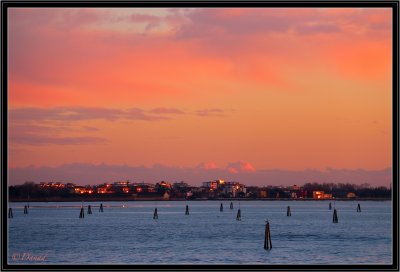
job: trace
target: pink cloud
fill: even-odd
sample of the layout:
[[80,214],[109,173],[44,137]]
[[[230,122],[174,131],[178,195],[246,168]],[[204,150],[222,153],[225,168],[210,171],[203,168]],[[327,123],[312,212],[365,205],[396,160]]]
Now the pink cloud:
[[228,163],[228,167],[227,168],[229,172],[234,173],[249,173],[256,172],[256,170],[252,164],[248,162],[240,161],[238,162]]
[[243,164],[242,162],[241,169],[244,172],[254,172],[257,170],[248,162],[244,162]]
[[216,163],[214,162],[209,162],[204,165],[204,169],[208,169],[206,170],[211,169],[216,169],[217,167]]

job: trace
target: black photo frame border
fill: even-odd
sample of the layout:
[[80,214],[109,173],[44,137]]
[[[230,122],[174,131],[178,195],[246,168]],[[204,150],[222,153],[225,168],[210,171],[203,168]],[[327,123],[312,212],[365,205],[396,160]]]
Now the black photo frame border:
[[[83,271],[135,271],[203,271],[207,270],[214,271],[232,271],[236,270],[251,271],[265,271],[269,270],[280,271],[290,270],[297,271],[318,271],[322,270],[329,271],[343,270],[350,271],[399,271],[399,155],[399,27],[399,1],[371,1],[367,0],[353,1],[340,1],[336,0],[328,1],[300,1],[287,0],[277,1],[242,1],[172,1],[168,0],[162,1],[123,1],[119,0],[113,1],[34,1],[14,1],[6,0],[1,2],[1,132],[1,239],[1,270],[6,271],[72,271],[76,270]],[[392,14],[392,112],[392,179],[392,245],[393,263],[389,265],[350,265],[294,265],[290,264],[280,265],[243,265],[239,264],[227,265],[180,265],[176,264],[144,265],[62,265],[8,264],[7,214],[8,200],[8,106],[8,73],[7,69],[8,63],[7,25],[8,21],[7,12],[9,8],[65,8],[109,8],[180,7],[208,7],[212,8],[225,7],[296,8],[392,8]]]

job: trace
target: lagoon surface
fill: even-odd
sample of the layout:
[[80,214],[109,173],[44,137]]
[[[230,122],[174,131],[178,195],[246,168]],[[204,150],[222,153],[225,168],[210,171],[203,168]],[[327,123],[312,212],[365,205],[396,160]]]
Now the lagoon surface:
[[[232,201],[234,208],[230,209],[230,201],[161,201],[103,202],[104,212],[99,212],[100,202],[84,202],[85,212],[85,219],[79,219],[81,202],[62,202],[30,203],[29,214],[23,214],[24,203],[11,203],[14,217],[8,220],[8,258],[9,264],[197,264],[392,264],[392,201],[332,201],[332,210],[328,209],[330,201],[240,201],[242,221],[235,221],[239,205],[239,201]],[[269,251],[264,250],[265,219],[269,220],[273,248]],[[332,223],[333,203],[337,209],[339,223]],[[155,206],[158,211],[158,220],[152,219]],[[291,207],[292,216],[286,216],[287,205]],[[190,215],[185,215],[185,205],[189,205]],[[356,212],[358,202],[363,210],[360,214]],[[87,207],[90,203],[93,214],[87,214]],[[220,203],[223,203],[224,210],[220,213]],[[30,260],[22,257],[25,252],[25,257],[31,256]]]

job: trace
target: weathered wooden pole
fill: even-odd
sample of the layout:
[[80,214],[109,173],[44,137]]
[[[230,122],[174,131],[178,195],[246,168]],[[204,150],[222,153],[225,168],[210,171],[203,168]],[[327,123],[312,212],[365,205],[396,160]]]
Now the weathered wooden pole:
[[221,202],[220,207],[220,212],[223,212],[223,204]]
[[237,214],[236,220],[239,221],[241,221],[241,210],[239,207]]
[[358,202],[357,211],[357,212],[361,212],[361,208],[359,203]]
[[13,215],[12,208],[9,208],[8,214],[8,218],[13,218]]
[[231,201],[230,205],[230,209],[233,209],[233,203]]
[[337,211],[338,210],[334,209],[333,216],[333,223],[338,223],[338,220]]
[[24,214],[28,214],[28,209],[26,204],[24,207]]
[[85,208],[81,207],[79,218],[82,218],[80,219],[84,218],[84,209]]
[[291,216],[291,209],[289,205],[287,208],[287,216]]
[[157,208],[155,208],[154,212],[153,219],[158,219],[158,217]]
[[100,205],[99,212],[103,212],[103,204],[101,203]]
[[187,204],[186,207],[185,215],[189,215],[189,207]]
[[272,249],[272,244],[270,232],[270,226],[268,221],[266,222],[265,231],[264,248],[264,249],[268,250]]
[[88,205],[88,214],[92,214],[91,205]]
[[329,204],[329,210],[333,209],[332,208],[331,201]]

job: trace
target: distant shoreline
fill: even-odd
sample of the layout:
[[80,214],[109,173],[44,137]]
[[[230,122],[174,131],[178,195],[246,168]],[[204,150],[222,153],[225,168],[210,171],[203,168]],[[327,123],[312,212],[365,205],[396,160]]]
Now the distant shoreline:
[[99,202],[122,201],[161,201],[165,202],[172,201],[255,201],[253,200],[260,201],[336,201],[389,201],[393,200],[390,198],[343,198],[329,199],[297,198],[299,199],[291,198],[240,198],[223,198],[207,199],[203,198],[199,199],[193,199],[175,198],[165,199],[161,197],[129,197],[131,198],[124,197],[120,197],[100,198],[96,197],[84,198],[70,198],[51,197],[47,198],[37,198],[33,199],[23,198],[13,199],[9,199],[9,202],[82,202],[80,201],[89,202]]

